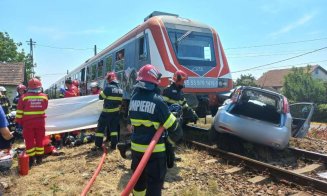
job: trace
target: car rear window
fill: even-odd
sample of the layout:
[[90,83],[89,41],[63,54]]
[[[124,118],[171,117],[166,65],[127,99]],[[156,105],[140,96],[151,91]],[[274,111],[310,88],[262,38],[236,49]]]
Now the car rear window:
[[276,125],[280,124],[280,109],[281,98],[277,95],[271,93],[250,89],[243,89],[242,93],[240,98],[234,106],[230,108],[229,112],[236,115],[240,115],[245,116],[259,120],[272,123]]

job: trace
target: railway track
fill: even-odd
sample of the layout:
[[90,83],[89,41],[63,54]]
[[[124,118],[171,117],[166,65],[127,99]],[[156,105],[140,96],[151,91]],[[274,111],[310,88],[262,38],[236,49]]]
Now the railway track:
[[[242,163],[246,168],[250,168],[254,170],[264,172],[268,172],[270,176],[277,179],[281,179],[289,181],[299,185],[311,187],[318,191],[322,192],[327,195],[327,182],[319,179],[315,178],[293,171],[279,167],[273,165],[268,163],[263,162],[240,155],[222,150],[208,144],[207,140],[210,140],[208,133],[208,129],[200,128],[195,126],[191,126],[187,125],[185,128],[187,129],[186,133],[189,131],[194,131],[204,136],[200,137],[196,133],[194,137],[190,137],[184,140],[186,144],[200,150],[204,150],[210,154],[210,155],[222,157],[223,158],[238,163]],[[287,150],[291,152],[295,156],[299,158],[303,158],[309,160],[317,161],[323,164],[323,165],[327,165],[327,155],[296,148],[289,147]],[[201,139],[201,142],[197,141]]]

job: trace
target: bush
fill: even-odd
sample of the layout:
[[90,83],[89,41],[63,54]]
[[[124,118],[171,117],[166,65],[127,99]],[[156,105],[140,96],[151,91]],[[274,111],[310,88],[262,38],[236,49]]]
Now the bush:
[[319,122],[327,122],[327,104],[319,104],[315,109],[312,119],[312,121]]

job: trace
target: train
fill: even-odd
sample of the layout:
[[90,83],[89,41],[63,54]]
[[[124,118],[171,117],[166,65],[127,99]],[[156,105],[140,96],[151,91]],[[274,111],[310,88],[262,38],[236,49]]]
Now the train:
[[162,78],[159,86],[162,88],[168,86],[175,70],[181,70],[188,74],[188,79],[185,83],[184,93],[188,104],[204,115],[206,115],[210,110],[216,110],[221,102],[219,99],[220,94],[230,91],[233,85],[231,74],[225,53],[219,37],[214,28],[200,22],[180,17],[175,14],[154,11],[144,19],[144,22],[133,29],[100,52],[86,61],[53,84],[46,91],[50,98],[57,98],[59,94],[59,89],[63,87],[65,79],[69,77],[74,80],[80,81],[80,90],[82,95],[87,95],[90,90],[90,83],[96,81],[104,88],[107,85],[104,78],[105,74],[110,71],[115,71],[120,82],[120,86],[124,90],[124,94],[123,98],[124,102],[128,102],[130,97],[133,86],[136,82],[137,72],[142,65],[149,64],[153,64],[162,72]]

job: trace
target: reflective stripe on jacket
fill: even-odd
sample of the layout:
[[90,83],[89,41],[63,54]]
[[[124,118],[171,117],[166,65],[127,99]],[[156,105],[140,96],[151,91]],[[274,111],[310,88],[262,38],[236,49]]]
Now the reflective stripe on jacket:
[[121,102],[122,104],[123,91],[118,85],[117,83],[113,82],[111,82],[99,95],[99,99],[102,100],[104,100],[103,109],[102,111],[106,113],[110,113],[117,112],[120,110]]

